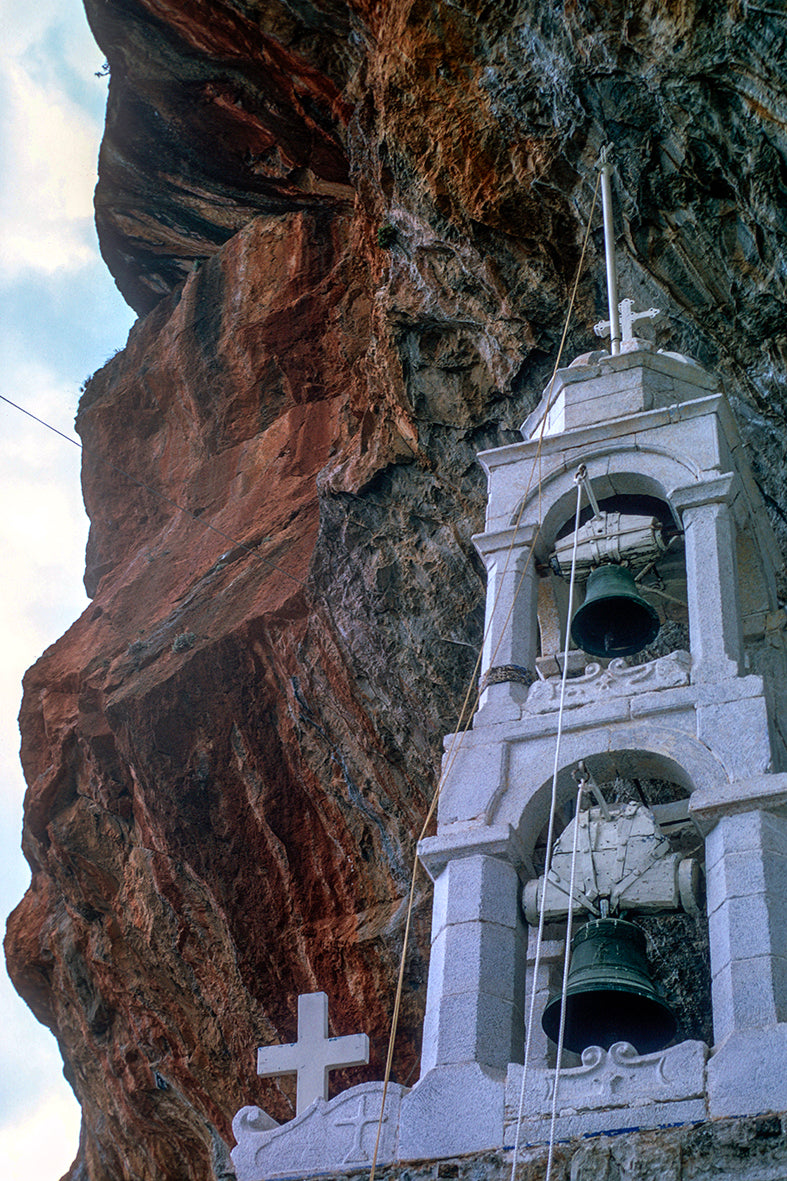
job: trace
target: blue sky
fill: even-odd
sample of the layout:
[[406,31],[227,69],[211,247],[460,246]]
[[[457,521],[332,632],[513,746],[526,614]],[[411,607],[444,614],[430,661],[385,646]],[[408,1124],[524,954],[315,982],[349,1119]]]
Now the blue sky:
[[[134,316],[121,299],[99,256],[92,219],[92,196],[106,97],[106,79],[96,77],[104,58],[92,39],[79,0],[0,0],[3,53],[0,62],[0,159],[3,165],[0,193],[0,392],[72,436],[81,382],[124,344]],[[19,736],[16,722],[24,670],[78,617],[86,603],[82,582],[87,524],[80,499],[79,451],[0,401],[0,551],[5,572],[0,584],[0,629],[3,635],[0,680],[0,903],[3,921],[27,888],[31,876],[19,850],[24,784],[18,759]],[[57,1181],[69,1167],[78,1145],[79,1109],[65,1080],[55,1041],[20,1001],[3,971],[0,975],[0,1176],[6,1181]]]

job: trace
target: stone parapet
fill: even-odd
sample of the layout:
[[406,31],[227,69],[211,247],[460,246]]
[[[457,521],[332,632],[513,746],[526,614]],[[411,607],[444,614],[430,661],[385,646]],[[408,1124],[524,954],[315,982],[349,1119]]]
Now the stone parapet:
[[567,368],[558,370],[554,380],[544,392],[538,406],[522,425],[521,431],[526,440],[539,435],[545,417],[544,432],[547,436],[652,409],[671,406],[717,390],[719,381],[689,358],[673,353],[656,352],[643,342],[638,350],[615,356],[602,352],[578,358]]
[[[599,1126],[592,1134],[571,1127],[571,1117],[562,1117],[554,1153],[553,1181],[596,1181],[613,1177],[618,1181],[718,1181],[719,1176],[744,1181],[782,1181],[787,1173],[787,1116],[769,1113],[745,1118],[691,1118],[684,1120],[665,1120],[666,1126],[652,1127],[632,1120],[625,1129]],[[393,1159],[378,1157],[377,1181],[402,1181],[404,1163],[408,1181],[510,1181],[513,1145],[446,1153],[436,1159],[431,1153]],[[370,1161],[335,1161],[325,1158],[319,1164],[291,1174],[306,1178],[319,1175],[322,1181],[367,1181]],[[545,1176],[547,1147],[542,1143],[518,1147],[518,1181],[534,1181]],[[460,1097],[459,1110],[470,1125],[475,1115],[466,1096]],[[259,1181],[263,1177],[276,1175],[238,1171],[238,1181]]]
[[[558,1083],[557,1138],[562,1139],[575,1135],[588,1135],[632,1127],[652,1127],[706,1118],[705,1089],[705,1065],[709,1050],[702,1042],[689,1042],[655,1053],[639,1056],[631,1045],[620,1042],[606,1050],[591,1046],[583,1052],[581,1065],[562,1070]],[[554,1089],[554,1069],[537,1068],[528,1071],[519,1137],[521,1144],[541,1143],[549,1139]],[[505,1140],[507,1145],[515,1141],[522,1084],[523,1066],[510,1065],[506,1081]]]

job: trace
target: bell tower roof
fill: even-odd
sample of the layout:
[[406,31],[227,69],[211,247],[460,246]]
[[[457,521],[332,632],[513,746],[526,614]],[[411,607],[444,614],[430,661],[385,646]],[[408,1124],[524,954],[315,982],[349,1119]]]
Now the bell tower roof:
[[605,351],[595,351],[580,355],[566,368],[558,370],[553,381],[546,387],[538,404],[519,429],[528,441],[540,435],[544,423],[543,433],[547,436],[628,417],[636,413],[675,405],[716,393],[719,389],[719,380],[704,370],[692,359],[677,353],[654,349],[649,342],[638,340],[636,349],[613,356]]

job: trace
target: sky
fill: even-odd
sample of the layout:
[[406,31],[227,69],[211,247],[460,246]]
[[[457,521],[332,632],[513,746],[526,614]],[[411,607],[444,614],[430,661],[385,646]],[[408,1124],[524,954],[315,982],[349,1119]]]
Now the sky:
[[[100,76],[104,56],[94,43],[79,0],[0,0],[0,111],[0,376],[0,393],[75,438],[73,424],[83,380],[125,344],[134,315],[121,298],[99,255],[93,222],[92,199],[108,83]],[[29,886],[30,874],[20,850],[24,783],[19,762],[18,714],[22,674],[83,610],[87,602],[82,584],[87,526],[79,485],[79,451],[0,400],[0,555],[4,570],[0,593],[0,910],[3,922]],[[77,1153],[80,1110],[64,1078],[56,1041],[20,1000],[3,970],[0,974],[0,1177],[8,1181],[59,1181]]]

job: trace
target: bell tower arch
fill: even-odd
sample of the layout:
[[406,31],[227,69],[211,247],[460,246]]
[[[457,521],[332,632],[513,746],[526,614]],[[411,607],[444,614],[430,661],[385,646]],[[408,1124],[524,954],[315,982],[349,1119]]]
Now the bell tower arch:
[[[533,979],[532,918],[523,911],[521,889],[538,876],[533,854],[547,821],[557,734],[561,731],[557,795],[559,807],[571,800],[580,764],[599,786],[620,778],[669,780],[681,789],[671,810],[704,841],[714,1045],[684,1042],[663,1052],[691,1063],[692,1082],[644,1116],[634,1090],[630,1101],[638,1121],[741,1115],[787,1106],[787,941],[779,915],[787,908],[787,779],[784,612],[778,608],[775,575],[779,554],[728,403],[716,380],[689,359],[632,339],[621,354],[588,353],[560,372],[522,428],[523,442],[480,454],[489,481],[485,530],[474,539],[488,573],[482,692],[471,730],[448,738],[436,835],[421,842],[420,857],[435,882],[433,939],[420,1081],[402,1109],[419,1095],[455,1095],[468,1084],[492,1104],[497,1080],[507,1074],[506,1104],[523,1055],[525,991],[540,988],[540,1010],[550,1002],[542,980]],[[583,569],[576,606],[595,569],[612,564],[628,569],[633,594],[649,603],[663,625],[652,648],[636,656],[606,659],[567,646],[567,551],[573,538],[578,477],[587,489],[577,542]],[[574,1131],[617,1127],[602,1085],[598,1104],[588,1104]],[[767,1039],[771,1064],[765,1079],[758,1062]],[[528,1135],[538,1135],[538,1120],[530,1119]]]
[[[318,1095],[287,1132],[254,1107],[236,1116],[238,1176],[284,1175],[285,1161],[320,1165],[337,1158],[338,1129],[354,1128],[350,1153],[363,1141],[368,1101],[376,1104],[382,1159],[406,1161],[514,1147],[512,1177],[519,1145],[554,1144],[556,1139],[787,1110],[787,615],[778,603],[775,578],[781,559],[728,402],[717,380],[689,357],[658,349],[633,335],[636,324],[661,314],[618,300],[607,149],[600,158],[610,320],[594,327],[610,339],[610,350],[586,353],[555,375],[521,430],[523,441],[480,453],[489,482],[485,527],[473,540],[487,571],[487,590],[479,699],[470,730],[446,737],[435,834],[419,842],[419,858],[434,882],[431,948],[420,1077],[415,1086],[369,1083],[327,1103]],[[713,1028],[681,1021],[671,1005],[664,965],[647,965],[644,928],[665,918],[701,924]],[[275,1067],[301,1065],[298,1045],[277,1048]],[[554,988],[566,948],[573,949],[571,969]]]

